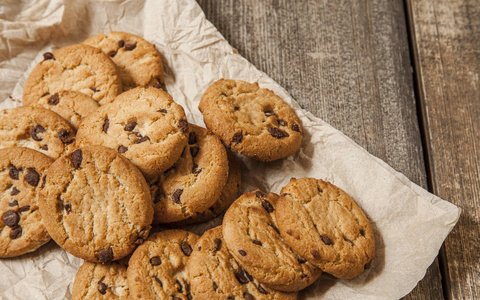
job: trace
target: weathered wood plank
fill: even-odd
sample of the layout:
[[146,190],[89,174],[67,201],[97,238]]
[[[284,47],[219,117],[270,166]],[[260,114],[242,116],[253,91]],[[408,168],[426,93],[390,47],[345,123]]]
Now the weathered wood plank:
[[[242,55],[285,87],[302,106],[342,131],[373,154],[381,158],[415,182],[426,188],[425,169],[416,113],[403,1],[399,0],[341,1],[235,0],[216,1],[212,0],[198,0],[207,16],[226,38]],[[429,269],[425,278],[407,298],[424,299],[443,299],[438,263],[436,261]]]
[[478,249],[480,242],[479,224],[480,220],[480,183],[479,179],[480,167],[480,48],[480,1],[442,0],[435,1],[419,0],[409,0],[409,5],[415,40],[414,46],[419,82],[420,99],[423,105],[424,122],[427,133],[427,140],[433,191],[438,195],[460,206],[463,211],[459,222],[444,244],[443,270],[445,278],[445,290],[448,299],[478,299],[480,295],[480,253]]

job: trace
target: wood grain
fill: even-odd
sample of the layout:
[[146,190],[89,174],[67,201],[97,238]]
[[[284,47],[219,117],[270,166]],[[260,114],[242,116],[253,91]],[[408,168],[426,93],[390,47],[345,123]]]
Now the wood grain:
[[[404,3],[400,0],[340,1],[238,0],[198,0],[208,18],[240,53],[260,69],[280,83],[302,106],[343,132],[369,151],[387,162],[396,169],[421,186],[426,187],[425,168],[416,112],[404,10]],[[406,299],[443,299],[438,263],[435,261],[428,271],[426,276]]]
[[444,244],[443,265],[446,299],[478,299],[480,295],[480,253],[479,249],[480,237],[479,223],[480,219],[480,185],[479,181],[480,165],[480,85],[479,81],[480,71],[480,1],[441,0],[437,1],[419,0],[412,0],[407,2],[411,16],[415,40],[414,45],[415,58],[418,66],[419,92],[423,107],[424,126],[426,130],[433,191],[441,197],[454,203],[462,208],[462,217]]

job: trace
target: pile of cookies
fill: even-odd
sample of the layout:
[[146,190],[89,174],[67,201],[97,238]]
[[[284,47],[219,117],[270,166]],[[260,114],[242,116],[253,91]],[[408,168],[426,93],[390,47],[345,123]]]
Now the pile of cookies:
[[[73,288],[73,299],[296,299],[297,293],[317,280],[323,271],[339,278],[349,279],[360,275],[373,256],[375,247],[372,227],[363,212],[344,191],[327,182],[311,178],[292,179],[278,195],[257,190],[237,197],[241,188],[241,167],[232,151],[249,158],[268,162],[294,155],[302,144],[302,125],[291,107],[271,91],[240,80],[218,80],[205,91],[199,106],[207,129],[188,122],[183,108],[165,91],[162,61],[154,46],[138,36],[121,32],[93,36],[81,43],[43,54],[43,59],[32,71],[24,85],[23,106],[0,112],[1,219],[0,258],[14,257],[34,251],[52,239],[67,252],[86,261],[78,271]],[[178,228],[150,234],[153,224],[167,224],[172,228],[209,221],[225,212],[222,226],[211,229],[200,236]]]

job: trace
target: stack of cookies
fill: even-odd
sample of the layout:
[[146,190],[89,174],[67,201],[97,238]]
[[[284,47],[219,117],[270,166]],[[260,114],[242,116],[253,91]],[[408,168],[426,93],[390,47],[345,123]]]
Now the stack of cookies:
[[[254,191],[237,197],[241,189],[241,167],[233,151],[248,158],[267,162],[282,159],[296,153],[302,142],[302,125],[292,108],[270,90],[260,88],[257,83],[220,79],[206,90],[199,104],[207,129],[189,123],[182,107],[163,89],[163,64],[154,46],[138,36],[119,31],[90,37],[81,44],[68,46],[43,55],[43,60],[32,71],[25,84],[22,107],[1,111],[0,116],[1,215],[0,258],[14,257],[34,251],[51,239],[70,254],[85,260],[76,277],[73,289],[73,299],[296,299],[297,293],[317,280],[323,271],[340,278],[350,279],[359,275],[374,255],[373,229],[362,211],[346,193],[329,183],[311,178],[292,180],[279,195]],[[152,224],[166,224],[174,228],[208,221],[226,212],[222,226],[209,230],[201,237],[183,230],[174,229],[151,234]]]

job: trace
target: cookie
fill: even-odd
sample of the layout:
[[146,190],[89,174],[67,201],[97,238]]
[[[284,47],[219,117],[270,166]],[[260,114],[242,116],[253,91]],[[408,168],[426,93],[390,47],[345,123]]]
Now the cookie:
[[97,299],[112,299],[127,300],[129,296],[129,290],[127,280],[127,266],[117,262],[113,262],[106,264],[94,263],[85,261],[79,269],[76,275],[72,290],[72,300]]
[[142,38],[133,34],[122,32],[111,32],[108,35],[101,33],[86,40],[83,43],[97,48],[109,55],[117,66],[119,74],[124,90],[127,90],[139,86],[144,86],[148,85],[153,86],[159,85],[164,82],[163,64],[160,56],[154,46]]
[[167,223],[179,221],[193,216],[199,212],[205,211],[219,199],[221,192],[227,181],[228,173],[228,160],[225,148],[218,137],[208,130],[189,123],[188,145],[184,148],[181,158],[168,170],[159,176],[158,181],[154,180],[150,185],[155,212],[154,219],[154,223]]
[[267,89],[260,89],[258,83],[250,83],[243,81],[221,79],[212,84],[201,98],[199,109],[203,115],[206,126],[222,139],[228,147],[245,156],[263,161],[271,161],[287,157],[295,153],[300,147],[302,140],[302,128],[300,120],[295,114],[291,107],[272,91]]
[[128,282],[131,294],[131,299],[156,299],[191,300],[192,296],[190,286],[190,281],[186,272],[186,265],[192,252],[194,246],[198,238],[196,234],[181,230],[167,230],[153,235],[135,250],[129,262],[128,275]]
[[184,220],[179,222],[171,223],[172,226],[183,226],[192,224],[196,224],[206,222],[213,219],[221,214],[226,211],[236,198],[241,185],[241,168],[239,163],[235,156],[231,151],[227,151],[229,169],[227,181],[221,192],[219,199],[208,209]]
[[265,286],[278,290],[289,292],[302,290],[320,277],[321,270],[307,262],[291,249],[282,238],[276,226],[275,213],[275,208],[278,195],[271,193],[267,195],[258,190],[241,195],[230,207],[225,214],[223,222],[223,236],[227,247],[232,255],[244,269]]
[[65,250],[73,255],[89,261],[105,263],[120,259],[128,254],[148,236],[153,215],[153,208],[147,183],[138,169],[127,159],[113,150],[99,146],[94,146],[78,149],[71,153],[56,160],[46,172],[46,179],[42,184],[43,188],[40,192],[39,201],[40,210],[45,226],[53,239]]
[[195,300],[196,299],[259,299],[292,300],[297,299],[297,293],[293,292],[289,293],[281,292],[271,289],[260,283],[238,264],[226,248],[222,235],[222,227],[218,226],[205,232],[198,241],[187,264],[187,268],[191,284],[191,289]]
[[1,218],[0,223],[0,258],[14,257],[34,251],[51,239],[43,224],[37,201],[37,194],[39,190],[39,184],[43,177],[47,169],[53,161],[51,158],[37,151],[31,149],[19,147],[0,149],[0,193],[1,197],[0,202],[0,214]]
[[338,278],[350,279],[362,274],[365,265],[374,258],[375,244],[373,229],[368,219],[351,197],[341,189],[330,183],[319,179],[309,178],[293,179],[281,190],[282,196],[278,201],[275,213],[279,229],[286,242],[298,253],[303,257],[326,272]]
[[73,149],[75,138],[74,129],[61,117],[57,114],[47,109],[35,107],[24,106],[11,109],[6,109],[0,112],[0,148],[15,147],[27,147],[41,152],[52,158],[56,159],[62,155],[69,152]]
[[181,155],[181,151],[187,142],[188,130],[188,123],[183,108],[174,102],[172,97],[162,90],[151,87],[139,87],[123,93],[116,98],[114,102],[100,107],[82,120],[77,133],[77,145],[81,147],[87,145],[102,145],[113,149],[130,159],[143,173],[146,177],[150,178],[166,170],[174,164]]
[[23,95],[23,101],[24,105],[31,105],[48,94],[52,95],[63,90],[69,90],[81,92],[91,97],[100,104],[110,103],[122,90],[122,85],[115,65],[108,55],[107,55],[100,50],[86,45],[77,44],[61,48],[52,53],[48,52],[44,53],[44,60],[37,65],[30,74],[25,83]]
[[81,119],[99,107],[98,103],[90,97],[82,93],[73,91],[61,91],[52,95],[48,94],[38,99],[32,106],[40,107],[51,110],[58,114],[67,121],[68,121],[72,128],[78,129]]

